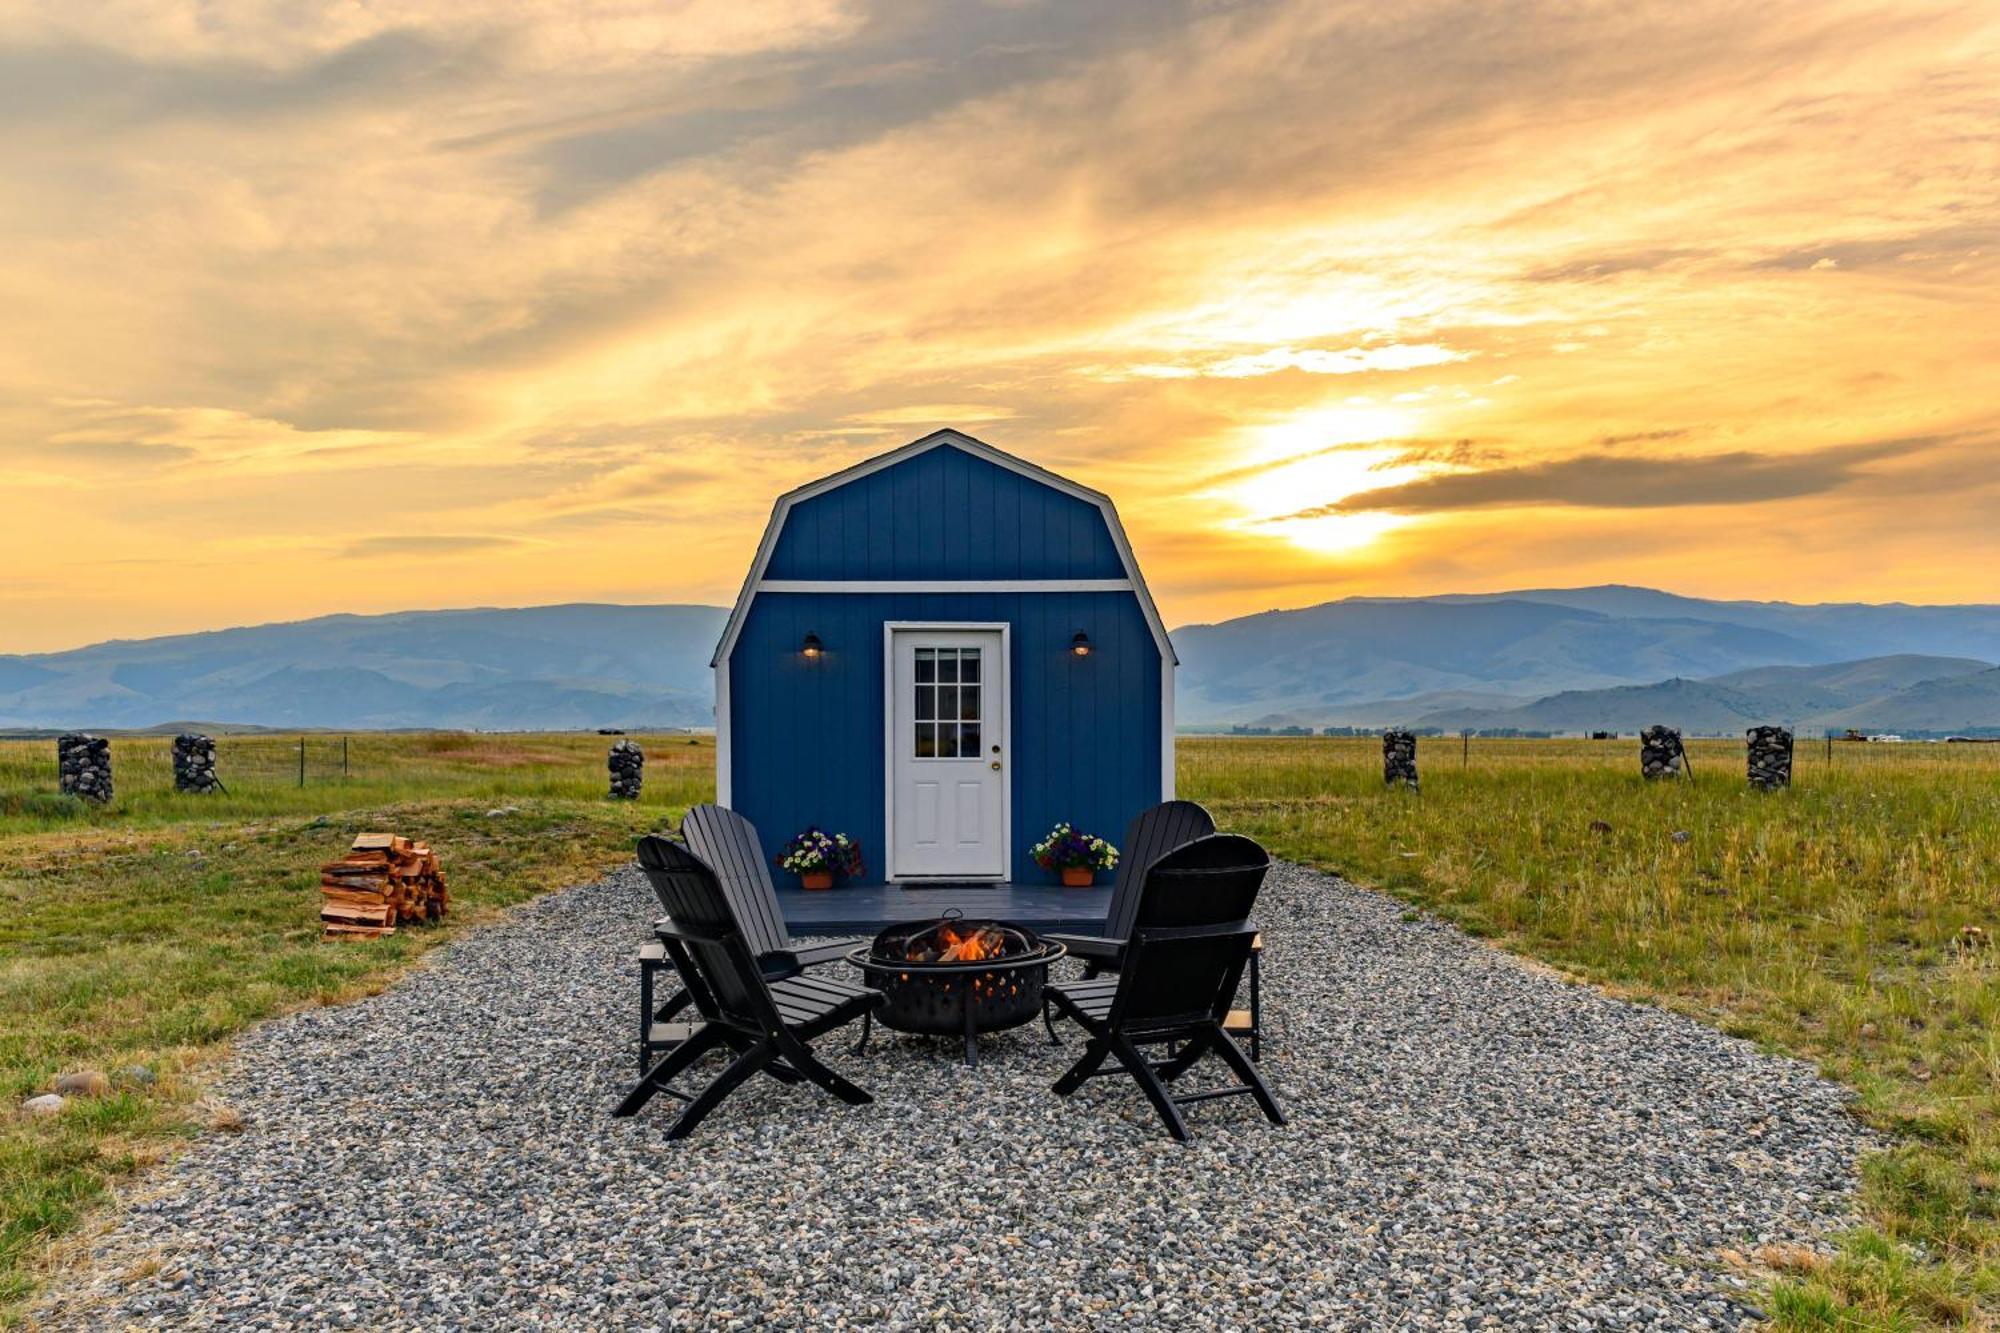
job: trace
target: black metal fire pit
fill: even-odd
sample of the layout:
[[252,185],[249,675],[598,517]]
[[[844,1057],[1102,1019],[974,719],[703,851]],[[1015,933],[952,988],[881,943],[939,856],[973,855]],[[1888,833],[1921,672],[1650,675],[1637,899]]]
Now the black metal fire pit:
[[[885,1026],[902,1032],[963,1036],[966,1064],[977,1066],[976,1035],[1023,1025],[1043,1011],[1042,997],[1049,965],[1067,952],[1065,945],[1046,941],[1024,927],[998,920],[969,920],[952,911],[943,917],[897,924],[879,933],[870,946],[851,950],[847,960],[863,971],[868,985],[885,993],[888,1002],[872,1015]],[[865,1048],[869,1033],[866,1024],[856,1052]]]

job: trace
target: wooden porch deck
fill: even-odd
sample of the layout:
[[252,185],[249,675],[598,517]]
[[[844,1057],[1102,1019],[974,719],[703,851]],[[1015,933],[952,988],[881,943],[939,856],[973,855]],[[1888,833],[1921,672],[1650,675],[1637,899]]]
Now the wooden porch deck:
[[1101,931],[1112,892],[1108,884],[1080,890],[1039,883],[908,887],[900,885],[845,886],[823,891],[808,891],[789,885],[778,887],[778,897],[788,930],[796,936],[873,932],[894,923],[940,916],[953,907],[967,917],[998,918],[1037,930],[1062,930],[1083,935]]

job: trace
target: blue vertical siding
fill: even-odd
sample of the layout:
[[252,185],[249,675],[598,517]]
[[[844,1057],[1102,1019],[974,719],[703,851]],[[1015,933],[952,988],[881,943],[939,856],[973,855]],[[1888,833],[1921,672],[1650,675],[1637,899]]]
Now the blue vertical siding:
[[[733,806],[754,821],[773,855],[789,835],[811,823],[860,836],[868,861],[868,882],[881,882],[885,870],[884,623],[888,621],[1006,622],[1010,625],[1012,862],[1017,880],[1038,877],[1027,849],[1060,819],[1117,840],[1132,815],[1161,798],[1160,656],[1135,597],[1128,593],[935,594],[763,594],[756,598],[726,669],[730,671]],[[808,662],[797,649],[809,630],[826,645],[823,657]],[[1097,651],[1080,659],[1068,650],[1078,628],[1089,634]]]
[[[756,823],[769,855],[809,823],[855,835],[863,842],[871,884],[886,872],[884,625],[885,621],[1006,623],[1010,626],[1011,862],[1017,880],[1039,877],[1027,849],[1060,819],[1116,840],[1132,816],[1161,797],[1161,656],[1134,592],[984,593],[757,593],[729,658],[732,804]],[[944,444],[791,506],[763,576],[770,579],[863,581],[897,580],[1118,579],[1127,573],[1098,506],[957,448]],[[1087,631],[1097,650],[1080,660],[1069,648],[1077,630]],[[810,662],[798,650],[807,632],[819,635],[825,654]]]
[[837,580],[894,579],[1104,579],[1124,577],[1125,571],[1100,510],[1093,504],[953,447],[941,446],[792,506],[765,572],[767,578]]

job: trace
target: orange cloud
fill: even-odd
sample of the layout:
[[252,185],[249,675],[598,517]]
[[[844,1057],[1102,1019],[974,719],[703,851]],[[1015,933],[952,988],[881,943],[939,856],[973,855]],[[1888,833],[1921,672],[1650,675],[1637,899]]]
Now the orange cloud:
[[[993,5],[919,11],[837,0],[626,5],[201,5],[0,8],[0,504],[0,651],[337,610],[569,600],[716,601],[731,595],[774,493],[951,421],[1114,493],[1173,621],[1341,596],[1619,580],[1752,598],[1990,598],[1984,569],[2000,562],[1990,367],[2000,361],[2000,208],[1983,185],[2000,68],[2000,12],[1976,3],[1693,4],[1641,12],[1538,5]],[[1670,535],[1631,523],[1629,496],[1675,499]],[[1854,441],[1936,441],[1863,458]]]

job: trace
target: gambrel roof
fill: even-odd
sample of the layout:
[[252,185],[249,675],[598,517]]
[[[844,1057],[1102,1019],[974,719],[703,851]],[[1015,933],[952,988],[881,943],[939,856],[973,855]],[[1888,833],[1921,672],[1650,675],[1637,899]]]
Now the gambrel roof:
[[1095,507],[1101,516],[1125,575],[1123,579],[1035,580],[864,580],[842,585],[840,591],[927,592],[1130,591],[1135,597],[1164,662],[1177,663],[1172,644],[1140,571],[1114,505],[1108,496],[1037,466],[954,429],[946,428],[793,490],[779,497],[710,665],[727,663],[759,591],[809,591],[812,585],[791,586],[785,581],[765,578],[787,520],[795,506],[936,449],[952,448]]

